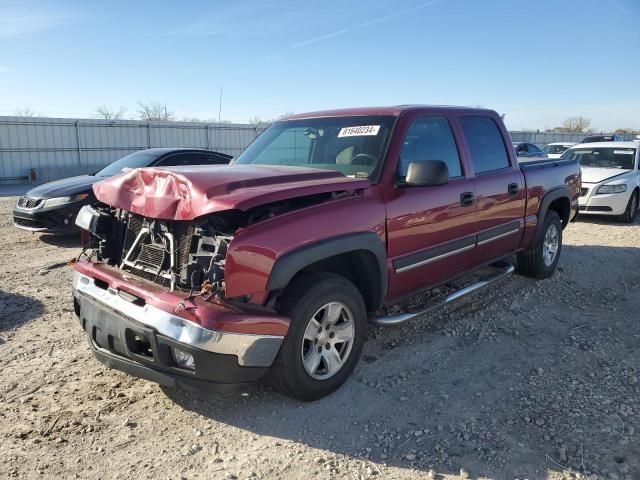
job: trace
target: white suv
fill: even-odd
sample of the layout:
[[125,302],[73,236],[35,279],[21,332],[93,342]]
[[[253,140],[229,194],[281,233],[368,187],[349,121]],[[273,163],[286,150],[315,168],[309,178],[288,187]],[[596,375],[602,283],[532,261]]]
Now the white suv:
[[582,188],[579,200],[579,207],[580,213],[614,216],[626,223],[632,223],[635,219],[638,209],[640,194],[640,144],[633,142],[600,142],[596,143],[577,144],[565,152],[561,158],[566,159],[577,160],[581,163],[582,179]]

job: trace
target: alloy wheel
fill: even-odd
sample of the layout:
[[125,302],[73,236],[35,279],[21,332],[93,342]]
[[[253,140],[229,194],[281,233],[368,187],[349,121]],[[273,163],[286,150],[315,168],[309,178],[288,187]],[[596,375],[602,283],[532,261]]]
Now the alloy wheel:
[[304,334],[301,349],[301,354],[304,367],[307,374],[317,380],[324,380],[333,376],[343,367],[351,352],[355,336],[355,324],[351,310],[344,304],[340,302],[330,302],[319,308],[309,321]]
[[547,230],[544,237],[543,246],[543,260],[546,266],[548,267],[552,265],[557,255],[559,248],[559,231],[556,225],[551,224]]

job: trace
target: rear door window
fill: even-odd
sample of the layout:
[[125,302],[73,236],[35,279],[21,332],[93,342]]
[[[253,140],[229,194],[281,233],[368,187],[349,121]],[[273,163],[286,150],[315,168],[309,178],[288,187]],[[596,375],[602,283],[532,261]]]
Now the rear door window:
[[401,178],[406,177],[409,164],[413,161],[438,160],[447,163],[450,179],[462,176],[461,164],[456,144],[448,120],[441,116],[428,116],[415,119],[409,128],[405,138],[403,147],[400,157],[397,174]]
[[476,174],[480,174],[506,168],[510,165],[506,147],[499,129],[493,119],[483,116],[462,116],[460,120],[465,138],[469,149],[474,168]]

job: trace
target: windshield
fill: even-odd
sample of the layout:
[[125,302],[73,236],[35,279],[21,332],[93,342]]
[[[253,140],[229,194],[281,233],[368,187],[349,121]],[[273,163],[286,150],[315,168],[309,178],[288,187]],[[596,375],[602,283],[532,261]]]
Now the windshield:
[[562,159],[577,160],[584,167],[608,168],[625,169],[629,170],[633,169],[636,150],[635,148],[581,148],[577,149],[570,149],[562,155]]
[[395,117],[389,116],[354,116],[352,117],[332,117],[278,122],[272,125],[247,148],[233,163],[240,164],[301,166],[322,169],[334,170],[349,176],[372,178],[380,168]]
[[614,141],[614,140],[613,136],[590,136],[583,139],[584,140],[580,143],[594,143],[599,142]]
[[570,146],[564,145],[546,145],[543,149],[544,152],[548,154],[561,154],[565,152],[569,147]]
[[96,176],[105,177],[113,176],[121,173],[124,168],[131,168],[131,169],[149,166],[152,162],[156,160],[158,156],[157,152],[151,152],[147,150],[142,150],[130,154],[112,163],[103,169],[96,173]]

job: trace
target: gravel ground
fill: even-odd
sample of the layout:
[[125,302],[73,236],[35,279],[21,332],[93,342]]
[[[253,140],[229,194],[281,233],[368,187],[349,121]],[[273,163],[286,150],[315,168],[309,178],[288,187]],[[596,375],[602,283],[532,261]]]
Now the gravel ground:
[[310,404],[297,403],[261,385],[236,394],[208,398],[172,391],[103,367],[92,356],[73,312],[70,293],[71,271],[63,263],[80,252],[74,238],[51,238],[14,230],[9,214],[15,198],[0,199],[0,227],[3,233],[0,248],[0,478],[202,478],[363,479],[368,478],[639,479],[640,472],[640,224],[629,226],[606,221],[582,220],[568,227],[558,273],[550,280],[535,282],[516,275],[454,306],[400,328],[371,329],[361,362],[348,383],[332,396]]

